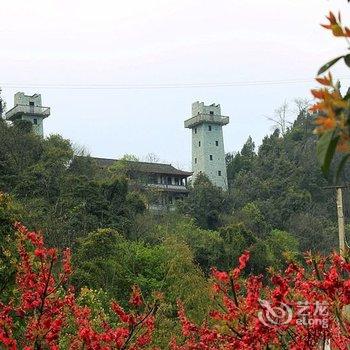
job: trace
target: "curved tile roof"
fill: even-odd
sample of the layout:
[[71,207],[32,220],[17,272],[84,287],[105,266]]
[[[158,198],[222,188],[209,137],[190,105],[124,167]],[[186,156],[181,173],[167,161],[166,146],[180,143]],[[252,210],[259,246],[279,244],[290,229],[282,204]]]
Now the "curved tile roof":
[[[133,168],[133,170],[137,171],[141,173],[155,174],[174,175],[178,175],[188,177],[194,173],[181,170],[176,168],[170,164],[158,163],[142,162],[124,161],[131,164]],[[120,160],[105,158],[91,157],[99,166],[104,167],[108,167]]]

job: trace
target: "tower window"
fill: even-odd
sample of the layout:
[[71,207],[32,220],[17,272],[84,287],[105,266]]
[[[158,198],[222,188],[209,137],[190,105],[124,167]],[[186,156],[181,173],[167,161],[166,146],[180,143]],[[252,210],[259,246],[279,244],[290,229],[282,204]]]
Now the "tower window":
[[218,146],[219,142],[218,144],[218,141],[215,141],[216,146]]
[[221,176],[221,171],[219,169],[218,174],[218,176]]
[[29,102],[29,106],[33,106],[34,108],[34,102]]
[[33,120],[33,124],[36,125],[38,124],[38,122],[36,118],[34,119]]
[[197,128],[194,128],[194,131],[196,135],[197,133]]
[[210,155],[210,160],[213,160],[213,155]]
[[201,141],[200,140],[198,144],[200,148],[201,145]]
[[195,164],[197,164],[197,158],[194,159]]
[[210,111],[210,115],[213,115],[215,113],[212,111]]
[[212,126],[210,124],[208,127],[209,132],[210,131],[212,130]]

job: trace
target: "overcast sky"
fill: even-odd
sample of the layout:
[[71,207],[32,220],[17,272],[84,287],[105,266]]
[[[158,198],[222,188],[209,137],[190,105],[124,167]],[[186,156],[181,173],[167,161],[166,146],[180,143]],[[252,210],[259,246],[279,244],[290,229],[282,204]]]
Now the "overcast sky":
[[[0,84],[9,109],[13,104],[13,94],[20,90],[27,94],[42,93],[43,105],[51,107],[51,116],[44,122],[45,134],[58,133],[87,149],[94,156],[118,158],[127,153],[143,158],[149,153],[157,154],[161,160],[188,169],[190,165],[190,131],[183,128],[183,121],[190,116],[191,104],[195,100],[221,104],[223,115],[230,115],[230,124],[224,129],[225,151],[238,151],[250,134],[258,145],[263,136],[271,131],[271,123],[267,119],[284,100],[291,101],[296,97],[310,98],[309,89],[315,85],[312,79],[319,66],[346,50],[346,44],[342,39],[334,40],[319,24],[329,9],[342,10],[344,19],[350,21],[349,6],[345,0],[215,0],[101,0],[97,1],[63,0],[1,0],[0,25],[1,48],[0,61]],[[335,69],[336,73],[348,84],[350,74],[344,69]],[[281,81],[294,81],[294,83],[276,83]],[[274,84],[261,83],[272,80]]]

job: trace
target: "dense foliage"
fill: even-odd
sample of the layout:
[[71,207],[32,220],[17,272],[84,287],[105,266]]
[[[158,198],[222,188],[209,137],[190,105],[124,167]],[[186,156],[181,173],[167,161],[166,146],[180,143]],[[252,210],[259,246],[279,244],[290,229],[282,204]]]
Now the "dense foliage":
[[0,189],[15,196],[19,201],[25,215],[23,219],[25,224],[38,230],[43,230],[49,243],[59,247],[73,246],[77,238],[99,228],[109,227],[123,230],[123,232],[129,232],[134,217],[145,210],[145,204],[142,198],[136,194],[129,191],[126,178],[122,176],[117,176],[98,168],[91,158],[74,150],[70,141],[64,139],[58,135],[52,135],[45,140],[33,134],[26,122],[17,123],[12,126],[7,125],[1,118],[0,123]]
[[[212,309],[209,314],[210,320],[197,325],[188,319],[183,302],[178,304],[182,335],[172,332],[167,334],[168,344],[164,346],[175,350],[198,349],[264,349],[285,348],[298,350],[324,348],[327,343],[334,349],[347,349],[350,344],[350,324],[344,308],[350,303],[350,265],[347,260],[335,254],[327,258],[309,256],[306,260],[308,268],[291,262],[282,274],[271,271],[271,285],[264,285],[262,275],[253,275],[244,280],[241,276],[249,261],[250,253],[246,251],[238,258],[238,266],[226,272],[212,268],[213,283],[212,288]],[[47,248],[41,235],[15,222],[9,234],[15,242],[15,247],[8,255],[18,252],[18,260],[15,265],[15,284],[0,296],[0,346],[5,349],[41,350],[46,349],[84,349],[99,350],[156,348],[151,344],[156,325],[155,318],[164,297],[157,292],[152,303],[145,301],[138,286],[133,286],[128,311],[115,301],[108,301],[108,310],[101,307],[102,295],[91,290],[81,289],[78,293],[68,284],[72,273],[70,249],[64,250],[60,255],[56,248]],[[1,193],[0,206],[7,208],[9,199]],[[167,325],[161,322],[157,324],[162,330]]]
[[[265,137],[257,152],[254,152],[254,145],[249,138],[241,152],[229,159],[228,164],[231,188],[231,195],[233,207],[236,212],[248,206],[254,206],[260,211],[260,220],[259,227],[254,228],[263,234],[270,228],[285,230],[298,239],[302,251],[310,250],[328,252],[336,247],[336,213],[334,193],[328,189],[324,188],[328,184],[322,175],[315,156],[316,144],[316,138],[312,133],[313,116],[302,109],[293,124],[282,136],[277,129],[272,135]],[[251,217],[257,222],[259,216],[253,213]]]

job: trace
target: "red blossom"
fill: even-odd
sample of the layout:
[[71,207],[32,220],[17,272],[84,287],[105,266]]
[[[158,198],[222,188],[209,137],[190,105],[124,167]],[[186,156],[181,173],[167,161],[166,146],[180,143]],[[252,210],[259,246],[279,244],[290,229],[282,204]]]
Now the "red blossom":
[[[184,307],[179,303],[179,316],[182,326],[182,332],[185,339],[180,345],[174,338],[169,345],[172,350],[208,349],[238,349],[255,350],[284,348],[297,350],[308,349],[319,349],[321,344],[326,339],[330,341],[332,349],[346,350],[350,345],[350,324],[344,313],[344,307],[350,304],[350,283],[348,266],[345,260],[335,253],[330,259],[318,257],[317,262],[310,255],[308,261],[310,269],[306,269],[292,262],[287,268],[284,274],[276,274],[271,277],[271,285],[263,285],[261,276],[250,276],[247,280],[239,279],[232,285],[232,281],[227,279],[225,274],[214,270],[216,299],[221,308],[210,310],[210,321],[197,326],[186,317]],[[247,263],[249,255],[244,253],[239,261],[239,266],[233,270],[233,277],[238,277]],[[271,308],[275,314],[264,318]],[[271,324],[271,320],[280,321]],[[285,319],[280,319],[281,314]]]
[[244,251],[242,255],[239,258],[239,266],[234,269],[233,268],[232,274],[233,278],[238,278],[241,273],[245,268],[249,260],[250,256],[250,255],[249,251]]
[[[111,306],[124,324],[113,327],[106,322],[102,322],[100,330],[96,328],[91,319],[91,308],[79,306],[76,302],[73,288],[63,288],[72,273],[70,250],[65,250],[62,255],[62,261],[58,262],[58,253],[56,249],[45,247],[42,235],[28,230],[25,226],[17,222],[13,225],[18,232],[18,250],[20,258],[16,276],[16,298],[4,303],[0,297],[0,348],[9,350],[22,349],[30,350],[37,349],[45,349],[58,350],[60,340],[66,327],[71,327],[71,332],[67,342],[68,349],[73,350],[83,348],[89,350],[130,349],[137,350],[148,346],[151,341],[154,328],[154,316],[155,308],[145,311],[139,310],[134,314],[125,312],[115,301]],[[135,286],[130,300],[131,304],[139,309],[143,303],[140,290]],[[15,339],[14,334],[20,337]]]
[[130,304],[137,307],[140,307],[143,303],[141,292],[140,288],[136,285],[134,285],[132,289],[132,293],[131,297],[129,301]]
[[219,271],[215,268],[212,268],[211,272],[213,277],[217,280],[223,282],[227,283],[229,280],[229,274],[227,272],[223,271]]

